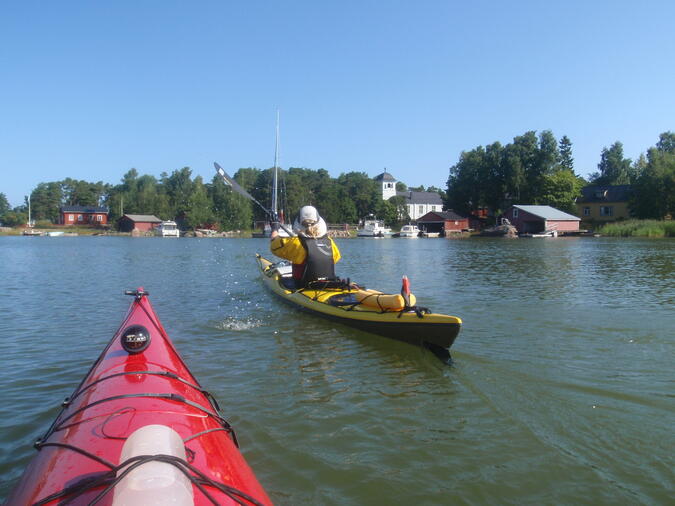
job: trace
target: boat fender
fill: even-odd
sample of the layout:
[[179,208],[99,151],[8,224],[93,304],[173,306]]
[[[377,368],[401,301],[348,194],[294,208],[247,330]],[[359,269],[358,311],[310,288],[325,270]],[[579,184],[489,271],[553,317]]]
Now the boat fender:
[[[355,292],[355,296],[361,305],[376,308],[382,311],[401,311],[407,306],[403,296],[399,294],[387,294],[374,290],[360,290]],[[408,305],[414,306],[416,302],[415,296],[411,293],[409,296],[410,304]]]
[[[119,506],[137,504],[156,506],[165,506],[169,504],[176,506],[190,506],[194,505],[193,488],[191,482],[180,469],[171,463],[151,460],[130,471],[114,488],[113,506]],[[184,442],[176,431],[167,426],[155,424],[142,427],[133,432],[124,443],[120,457],[120,465],[131,458],[139,456],[162,455],[172,456],[185,461],[186,457]],[[117,473],[118,478],[129,466],[124,466]]]

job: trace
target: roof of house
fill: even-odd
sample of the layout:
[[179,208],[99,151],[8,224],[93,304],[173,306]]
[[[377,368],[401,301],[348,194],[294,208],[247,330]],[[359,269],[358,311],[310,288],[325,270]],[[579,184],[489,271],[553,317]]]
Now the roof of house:
[[447,221],[445,220],[452,221],[465,220],[466,218],[457,214],[451,210],[449,211],[435,211],[429,212],[417,220],[419,222],[430,222]]
[[135,222],[157,223],[161,223],[162,220],[153,215],[142,215],[130,214],[126,214],[121,218],[127,218]]
[[389,182],[389,181],[393,182],[397,180],[389,173],[385,170],[386,171],[382,173],[374,177],[373,179],[377,181],[385,181]]
[[577,199],[577,203],[606,202],[627,202],[629,199],[631,191],[631,185],[592,185],[582,188],[582,197]]
[[550,206],[538,205],[514,205],[513,207],[524,211],[535,216],[548,220],[575,221],[580,221],[579,217],[561,211]]
[[401,196],[407,199],[409,204],[420,204],[443,205],[443,203],[440,194],[436,192],[427,192],[405,191],[398,191],[396,196]]
[[91,213],[108,213],[109,209],[106,207],[89,206],[73,205],[67,205],[65,206],[61,206],[60,209],[61,212],[68,212]]

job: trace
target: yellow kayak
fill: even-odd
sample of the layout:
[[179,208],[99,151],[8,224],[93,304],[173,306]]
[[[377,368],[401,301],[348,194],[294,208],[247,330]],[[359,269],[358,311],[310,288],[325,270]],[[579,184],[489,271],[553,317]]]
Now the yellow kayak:
[[310,288],[294,289],[290,277],[290,266],[284,262],[276,264],[256,254],[264,284],[277,296],[300,309],[368,332],[431,348],[434,351],[447,350],[452,345],[460,330],[462,321],[458,317],[428,312],[426,308],[415,306],[414,296],[410,295],[411,308],[401,303],[402,295],[388,295],[372,290],[365,290],[354,284],[339,286],[335,283],[317,282]]

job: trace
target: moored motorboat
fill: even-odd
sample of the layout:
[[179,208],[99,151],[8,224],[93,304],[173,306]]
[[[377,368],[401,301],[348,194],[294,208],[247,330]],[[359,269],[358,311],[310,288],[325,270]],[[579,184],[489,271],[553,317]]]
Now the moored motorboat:
[[415,238],[419,237],[420,230],[416,225],[408,224],[402,227],[399,233],[399,237],[404,238]]
[[143,289],[128,292],[134,299],[121,326],[74,392],[62,404],[63,408],[48,430],[35,444],[38,454],[33,458],[7,501],[7,505],[46,504],[166,505],[219,504],[259,505],[271,502],[241,454],[232,427],[220,414],[215,400],[197,381],[181,358],[164,330]]
[[377,219],[371,215],[365,218],[364,218],[362,227],[357,230],[357,237],[372,237],[379,238],[391,236],[391,229],[386,227],[385,226],[384,221]]
[[292,285],[290,269],[285,263],[275,264],[257,254],[259,266],[265,285],[277,296],[301,310],[369,332],[414,344],[426,346],[443,358],[449,358],[448,350],[455,340],[460,330],[462,320],[454,316],[432,313],[426,308],[416,306],[413,295],[406,301],[403,293],[399,295],[384,294],[373,290],[366,290],[353,283],[316,282],[309,288],[295,289]]
[[175,221],[170,220],[168,221],[162,221],[155,229],[155,235],[162,237],[173,237],[177,238],[180,237],[180,231]]

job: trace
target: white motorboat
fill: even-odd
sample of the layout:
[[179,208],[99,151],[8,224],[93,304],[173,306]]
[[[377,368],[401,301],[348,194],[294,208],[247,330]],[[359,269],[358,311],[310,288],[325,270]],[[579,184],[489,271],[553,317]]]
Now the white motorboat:
[[163,237],[180,237],[180,232],[175,221],[162,221],[155,229],[155,235]]
[[357,237],[386,237],[391,236],[391,229],[385,227],[384,222],[375,218],[371,216],[363,220],[363,226],[357,230]]
[[406,238],[417,238],[420,232],[419,228],[415,225],[407,224],[409,225],[404,225],[401,229],[399,233],[399,237]]

